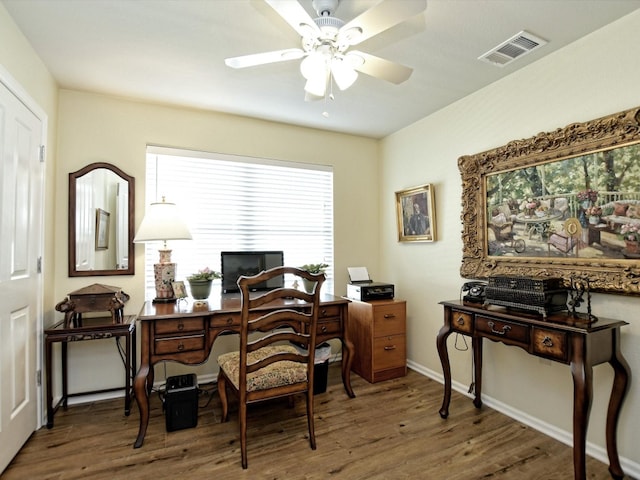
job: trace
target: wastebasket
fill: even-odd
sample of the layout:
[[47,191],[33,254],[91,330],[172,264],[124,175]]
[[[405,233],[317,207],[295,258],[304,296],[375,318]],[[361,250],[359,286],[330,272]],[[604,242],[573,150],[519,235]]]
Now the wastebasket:
[[[314,368],[314,381],[313,390],[314,394],[326,393],[328,374],[328,367],[331,354],[331,344],[324,342],[316,346]],[[299,346],[294,344],[299,351],[306,354],[307,350]]]

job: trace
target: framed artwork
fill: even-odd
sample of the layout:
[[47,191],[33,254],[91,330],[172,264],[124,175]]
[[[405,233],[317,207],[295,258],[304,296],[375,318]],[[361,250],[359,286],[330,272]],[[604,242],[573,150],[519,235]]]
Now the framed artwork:
[[423,185],[396,192],[397,227],[398,231],[398,241],[403,242],[433,242],[436,238],[436,223],[434,203],[434,190],[431,184]]
[[465,278],[485,279],[492,275],[551,276],[566,279],[588,277],[591,290],[599,292],[640,295],[640,139],[640,107],[582,123],[575,123],[553,131],[540,133],[531,138],[513,141],[499,148],[469,156],[463,156],[458,161],[462,182],[463,252],[461,274]]
[[95,245],[95,250],[108,250],[109,233],[110,213],[98,208],[96,212]]
[[185,285],[183,281],[174,281],[176,282],[172,282],[172,286],[174,293],[174,297],[179,299],[188,297],[187,296],[186,289]]

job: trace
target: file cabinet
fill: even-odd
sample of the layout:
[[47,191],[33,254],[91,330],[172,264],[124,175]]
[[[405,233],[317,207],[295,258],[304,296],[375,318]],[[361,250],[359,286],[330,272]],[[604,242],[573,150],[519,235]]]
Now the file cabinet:
[[348,308],[349,316],[348,327],[349,337],[354,345],[354,356],[351,370],[372,383],[399,377],[406,375],[406,302],[402,300],[389,300],[375,300],[366,302],[352,301]]

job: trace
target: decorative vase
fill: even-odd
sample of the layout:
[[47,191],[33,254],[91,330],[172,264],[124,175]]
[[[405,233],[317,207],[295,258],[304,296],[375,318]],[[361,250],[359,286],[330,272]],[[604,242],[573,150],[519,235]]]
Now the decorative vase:
[[640,249],[638,241],[625,240],[626,246],[626,252],[630,254],[638,254],[640,253]]
[[203,300],[207,299],[210,295],[212,286],[212,280],[189,280],[188,282],[190,286],[191,294],[192,298],[198,300]]
[[596,215],[593,215],[589,216],[589,223],[592,225],[597,225],[600,221],[600,217]]

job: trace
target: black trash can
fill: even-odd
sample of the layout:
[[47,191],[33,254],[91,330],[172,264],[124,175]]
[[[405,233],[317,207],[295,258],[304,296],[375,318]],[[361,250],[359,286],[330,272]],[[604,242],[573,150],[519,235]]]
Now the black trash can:
[[[313,390],[314,394],[326,393],[327,386],[328,374],[329,358],[331,354],[331,344],[324,342],[316,346],[314,369],[314,383]],[[294,344],[300,351],[306,353],[306,349]]]
[[316,394],[325,393],[327,388],[328,374],[328,370],[329,360],[327,359],[320,363],[315,362],[314,369],[314,385],[313,389],[314,395]]

